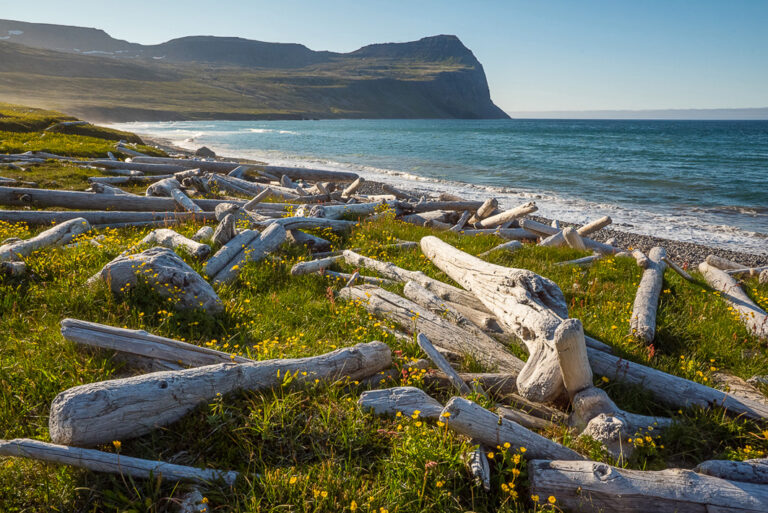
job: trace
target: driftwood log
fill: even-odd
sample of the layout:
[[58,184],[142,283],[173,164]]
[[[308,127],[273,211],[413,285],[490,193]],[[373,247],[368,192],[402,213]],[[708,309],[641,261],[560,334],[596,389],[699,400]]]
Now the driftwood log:
[[459,394],[464,395],[469,395],[472,391],[441,353],[439,353],[429,340],[427,336],[422,333],[417,334],[417,343],[422,350],[435,365],[439,369],[446,375]]
[[631,335],[649,344],[655,338],[657,308],[663,284],[663,276],[666,266],[664,261],[666,254],[665,248],[655,247],[648,253],[648,263],[643,272],[634,301],[630,322]]
[[482,446],[478,445],[469,455],[468,460],[470,471],[475,481],[476,485],[482,486],[485,491],[489,492],[491,488],[491,478],[489,461],[486,455],[486,451]]
[[169,229],[155,229],[140,241],[140,244],[153,244],[165,247],[174,250],[180,248],[200,260],[204,260],[210,253],[211,249],[207,244],[202,244],[193,240],[189,239],[174,231]]
[[156,221],[165,221],[169,224],[192,221],[210,220],[214,218],[212,211],[197,214],[186,212],[137,212],[105,211],[42,211],[20,210],[0,210],[0,221],[8,222],[13,224],[22,222],[31,225],[51,225],[77,218],[83,218],[92,225]]
[[336,263],[344,259],[343,255],[333,256],[295,263],[291,269],[290,274],[295,276],[313,273],[326,270]]
[[481,206],[477,209],[475,213],[469,220],[469,224],[474,224],[488,217],[494,213],[498,207],[498,202],[496,198],[490,198],[484,201]]
[[502,344],[488,337],[481,338],[454,325],[444,318],[396,294],[371,285],[362,285],[342,289],[338,294],[344,299],[360,301],[367,310],[373,314],[394,321],[411,333],[425,333],[435,345],[460,353],[471,355],[488,368],[498,367],[504,371],[516,373],[522,368],[523,362],[507,351]]
[[534,202],[530,202],[525,204],[492,216],[488,217],[477,222],[474,226],[477,228],[490,228],[498,226],[517,219],[523,216],[534,212],[538,210]]
[[244,230],[221,247],[204,265],[203,273],[208,277],[212,277],[219,273],[237,255],[255,239],[259,236],[259,232],[255,230]]
[[280,385],[288,372],[296,375],[292,378],[299,383],[311,383],[318,379],[325,381],[346,377],[352,380],[364,378],[391,366],[391,351],[385,343],[372,342],[338,350],[319,356],[295,359],[271,360],[240,364],[220,364],[176,371],[159,372],[133,377],[83,385],[62,392],[55,398],[51,406],[49,428],[53,442],[76,445],[92,445],[136,437],[150,432],[154,429],[175,422],[202,402],[212,400],[218,394],[224,394],[238,390],[261,390]]
[[0,456],[22,457],[83,468],[96,472],[108,473],[129,476],[133,478],[146,479],[152,478],[170,481],[189,481],[209,484],[222,479],[229,486],[233,486],[239,474],[233,471],[222,471],[210,469],[201,469],[158,461],[146,460],[118,454],[53,444],[29,439],[15,439],[13,440],[0,440]]
[[0,246],[0,261],[17,260],[45,247],[55,246],[59,246],[70,243],[77,236],[90,230],[91,228],[90,224],[84,218],[75,218],[61,223],[29,239],[19,241],[10,243]]
[[694,468],[695,472],[734,481],[768,485],[768,458],[762,458],[743,461],[719,460],[709,460],[701,463]]
[[702,262],[699,266],[699,270],[707,281],[709,285],[721,292],[722,297],[737,311],[742,321],[751,333],[759,338],[768,339],[768,314],[749,298],[735,279],[723,271],[706,262]]
[[528,466],[532,493],[542,498],[554,496],[560,508],[575,512],[592,512],[599,511],[623,513],[628,512],[645,513],[651,511],[655,513],[724,513],[728,512],[755,513],[768,511],[768,487],[747,483],[730,481],[680,469],[671,469],[659,471],[646,471],[623,469],[592,461],[552,461],[534,460]]
[[566,460],[583,460],[584,458],[574,451],[529,430],[488,410],[473,402],[459,397],[454,397],[446,405],[441,415],[441,420],[451,429],[470,437],[477,442],[489,447],[494,447],[508,443],[515,449],[522,447],[526,448],[525,456],[529,458],[548,458],[555,457]]
[[221,220],[215,229],[211,238],[212,243],[219,246],[227,244],[231,240],[237,235],[236,224],[237,219],[234,214],[226,214]]
[[506,250],[512,252],[522,248],[522,243],[516,240],[513,240],[508,242],[498,245],[478,255],[479,257],[483,257],[488,255],[493,252],[501,250]]
[[371,411],[377,415],[395,416],[398,412],[409,417],[418,411],[418,418],[437,420],[443,409],[442,405],[419,388],[404,386],[383,389],[364,391],[358,400],[358,404],[365,409]]
[[433,236],[422,238],[421,245],[423,253],[439,268],[454,280],[477,296],[496,317],[504,328],[521,339],[527,347],[530,356],[517,381],[518,389],[525,398],[539,402],[551,401],[560,396],[564,389],[555,346],[558,340],[573,337],[584,337],[580,322],[575,320],[564,322],[568,315],[564,294],[555,283],[528,270],[503,267],[491,264],[461,251]]
[[204,347],[150,334],[143,330],[135,330],[120,328],[74,319],[63,319],[61,323],[61,334],[65,339],[79,344],[97,348],[110,350],[188,367],[196,367],[230,362],[243,363],[251,360],[245,358]]
[[279,248],[286,238],[286,231],[281,224],[273,224],[266,229],[238,252],[218,273],[213,276],[213,281],[220,284],[230,282],[238,276],[241,269],[247,262],[257,262],[264,259],[268,253],[272,252]]

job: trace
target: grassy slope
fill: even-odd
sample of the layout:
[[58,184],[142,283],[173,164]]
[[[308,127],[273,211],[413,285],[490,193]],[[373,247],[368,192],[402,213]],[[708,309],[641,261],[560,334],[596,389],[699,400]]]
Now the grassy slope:
[[[506,450],[494,450],[493,489],[489,495],[473,485],[461,460],[470,447],[467,441],[437,425],[416,420],[375,418],[356,407],[360,389],[341,385],[295,388],[288,383],[276,391],[233,394],[200,406],[180,422],[137,439],[121,441],[121,454],[241,471],[247,476],[232,491],[214,485],[203,489],[213,511],[350,511],[354,505],[358,511],[530,511],[536,509],[527,492],[525,466]],[[131,373],[108,353],[85,351],[60,338],[58,321],[70,317],[135,328],[260,359],[314,355],[358,342],[383,340],[399,351],[396,364],[404,370],[403,383],[423,387],[418,374],[408,371],[410,360],[421,356],[416,345],[399,342],[382,330],[382,321],[368,315],[361,305],[334,300],[332,293],[342,285],[318,276],[290,277],[291,264],[308,256],[297,248],[283,248],[276,260],[246,265],[236,283],[217,290],[227,309],[217,317],[173,310],[172,303],[142,289],[124,298],[113,297],[104,287],[87,288],[86,279],[147,233],[148,229],[109,231],[102,247],[87,245],[41,251],[26,260],[32,272],[23,279],[0,278],[0,432],[3,438],[26,437],[46,440],[48,407],[57,393],[69,387]],[[487,259],[502,265],[528,268],[556,281],[565,293],[571,315],[581,319],[588,333],[612,345],[623,356],[705,383],[714,368],[726,369],[744,378],[768,371],[768,356],[764,347],[735,320],[725,304],[704,285],[691,285],[668,271],[660,307],[654,356],[627,335],[629,313],[640,272],[632,259],[606,259],[587,269],[555,266],[555,262],[583,255],[578,251],[527,246],[515,253],[494,252]],[[169,511],[186,487],[102,475],[25,460],[0,458],[0,511],[110,511]],[[768,452],[768,424],[728,419],[716,410],[670,411],[640,391],[594,378],[626,410],[674,416],[679,424],[667,434],[643,443],[628,466],[649,469],[691,464],[712,457],[744,459]],[[337,247],[361,247],[363,253],[446,280],[417,250],[389,251],[381,247],[396,239],[417,240],[433,231],[385,218],[359,226],[342,238],[327,234]],[[87,171],[51,163],[31,171],[38,181],[50,173],[59,186],[81,188]],[[499,243],[495,236],[465,237],[440,231],[439,237],[475,255]],[[0,239],[32,236],[37,230],[0,223]],[[768,306],[768,286],[749,281],[746,289],[764,307]],[[573,446],[572,437],[561,427],[546,434]],[[199,226],[188,223],[177,230],[190,237]],[[609,461],[581,441],[579,447],[601,460]],[[200,263],[185,257],[188,263],[200,271]],[[440,401],[448,395],[431,390]]]

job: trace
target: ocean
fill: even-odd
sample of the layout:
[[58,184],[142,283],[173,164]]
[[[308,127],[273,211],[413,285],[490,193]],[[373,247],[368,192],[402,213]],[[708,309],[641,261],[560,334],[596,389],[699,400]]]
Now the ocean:
[[496,196],[504,207],[535,199],[540,215],[580,224],[604,215],[612,216],[616,229],[768,255],[768,121],[522,120],[316,120],[312,121],[224,121],[124,123],[114,127],[168,140],[178,146],[193,149],[205,145],[219,154],[262,160],[271,164],[355,171],[365,177],[425,192],[450,192],[473,200]]

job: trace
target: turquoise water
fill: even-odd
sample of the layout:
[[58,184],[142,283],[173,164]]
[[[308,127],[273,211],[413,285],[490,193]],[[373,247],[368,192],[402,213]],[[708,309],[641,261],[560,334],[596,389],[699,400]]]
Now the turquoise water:
[[511,205],[534,197],[542,215],[579,223],[606,213],[620,229],[759,252],[768,252],[768,122],[763,121],[505,120],[326,120],[318,121],[128,123],[119,127],[169,140],[188,149],[206,145],[221,154],[258,158],[271,163],[353,170],[367,176],[428,191],[451,191],[478,198],[496,194],[503,204]]

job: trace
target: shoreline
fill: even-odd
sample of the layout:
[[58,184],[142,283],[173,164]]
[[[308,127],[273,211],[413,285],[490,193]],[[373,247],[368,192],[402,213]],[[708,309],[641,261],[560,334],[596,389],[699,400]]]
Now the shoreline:
[[[615,229],[610,226],[593,233],[590,237],[600,242],[605,242],[611,238],[615,239],[614,245],[623,249],[638,249],[647,253],[652,247],[657,246],[663,247],[667,252],[668,256],[679,265],[689,268],[696,266],[705,259],[707,255],[712,254],[749,267],[756,267],[768,265],[768,254],[760,254],[717,247],[705,244],[677,240]],[[176,153],[187,156],[194,156],[194,151],[173,144],[170,140],[155,136],[144,134],[138,134],[147,144],[154,145],[170,153]],[[382,188],[382,182],[367,179],[360,191],[367,194],[387,194]],[[217,155],[216,160],[235,160],[246,163],[255,164],[267,164],[265,162],[234,156]],[[420,197],[421,192],[412,189],[406,180],[401,180],[397,182],[397,187]],[[548,224],[552,222],[552,218],[529,214],[529,218]],[[579,226],[575,224],[558,220],[562,226]]]

